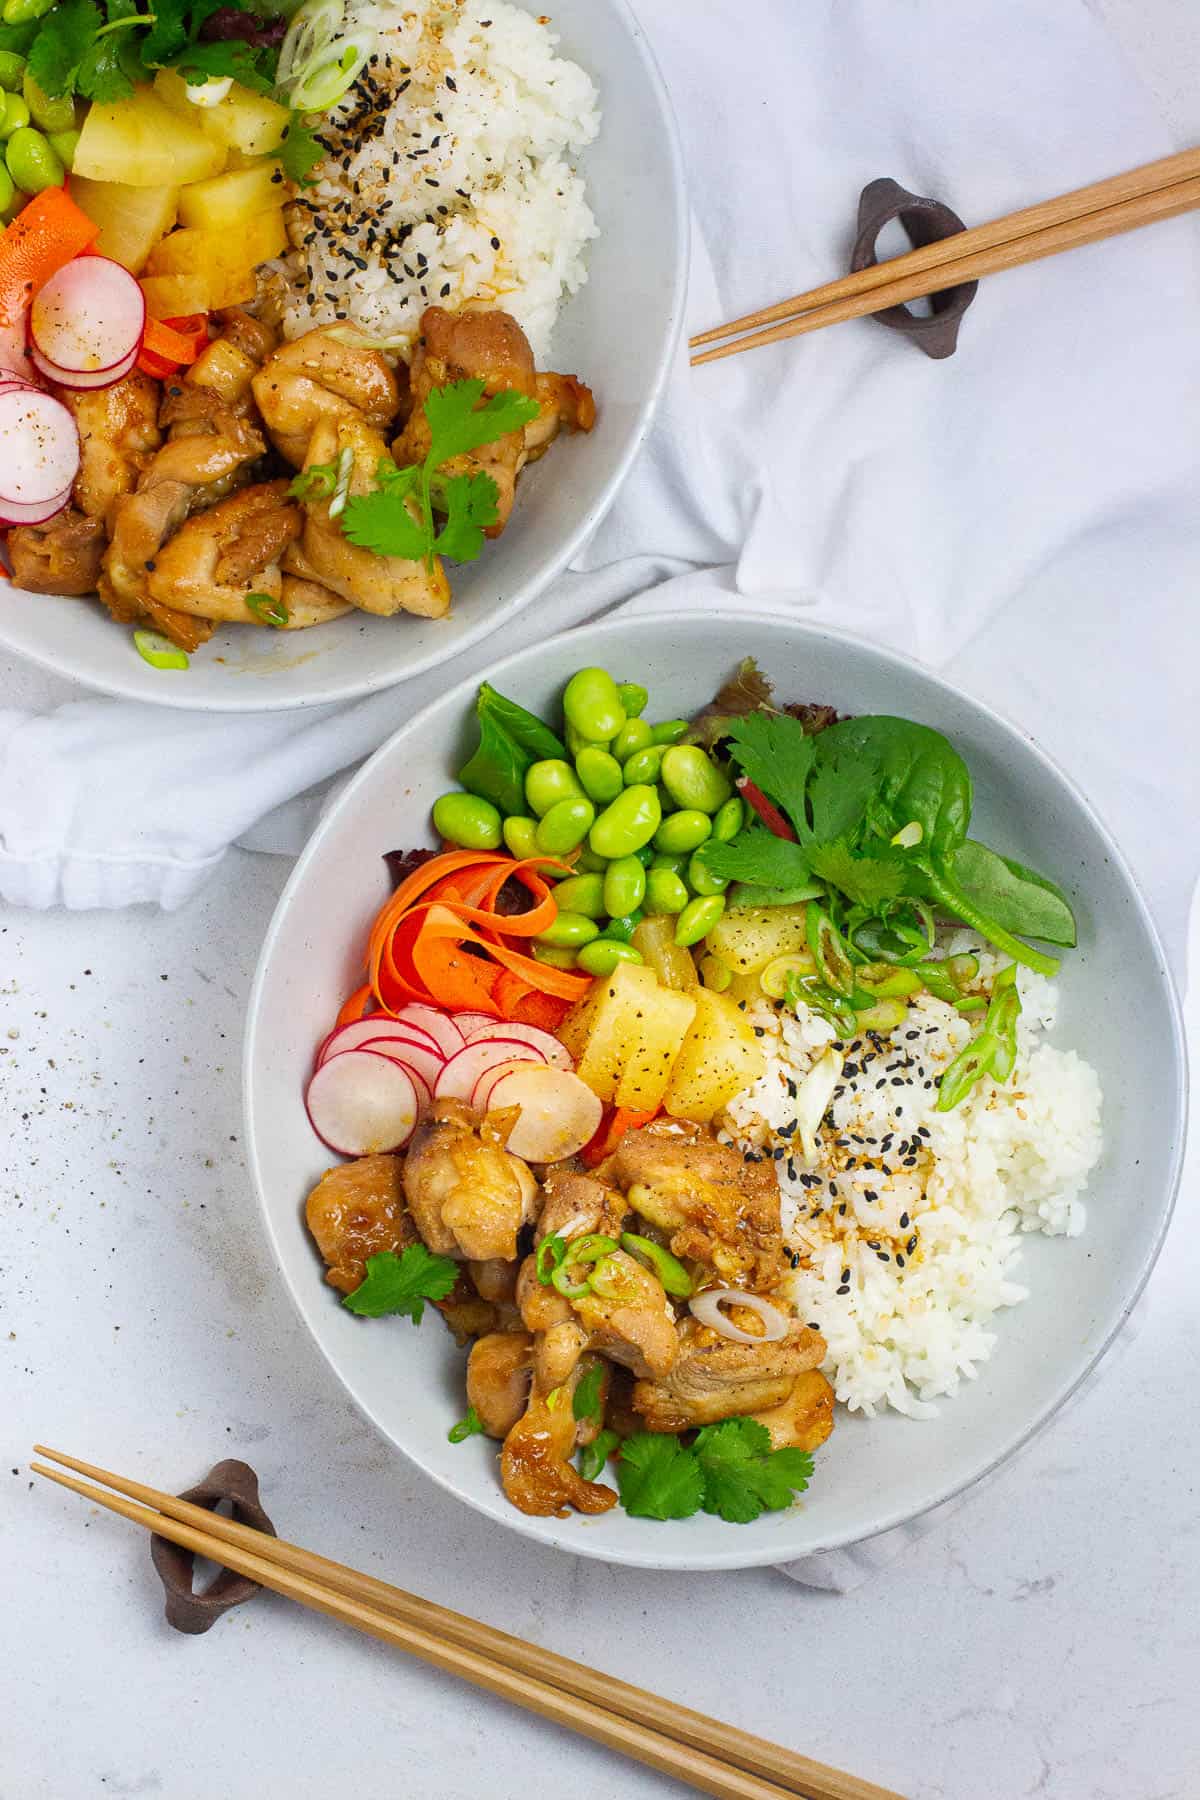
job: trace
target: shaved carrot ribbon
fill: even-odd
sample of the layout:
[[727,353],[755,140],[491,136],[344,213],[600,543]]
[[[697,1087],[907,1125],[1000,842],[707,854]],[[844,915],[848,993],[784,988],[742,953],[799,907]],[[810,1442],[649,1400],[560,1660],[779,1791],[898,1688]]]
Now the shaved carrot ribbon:
[[595,1168],[611,1154],[627,1132],[647,1124],[658,1114],[659,1108],[648,1111],[638,1111],[618,1106],[608,1111],[595,1135],[579,1154],[586,1167]]
[[100,230],[61,187],[50,187],[35,195],[0,235],[0,326],[13,326],[23,321],[34,295],[50,277],[88,247]]
[[208,343],[207,315],[200,314],[170,321],[147,318],[137,367],[158,379],[166,379],[180,367],[194,363],[200,352]]

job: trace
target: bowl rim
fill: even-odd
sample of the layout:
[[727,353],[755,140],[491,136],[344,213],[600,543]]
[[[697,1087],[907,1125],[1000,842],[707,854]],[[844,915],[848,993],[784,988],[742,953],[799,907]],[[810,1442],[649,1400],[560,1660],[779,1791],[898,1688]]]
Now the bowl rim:
[[[675,217],[674,251],[667,325],[656,363],[622,454],[595,501],[538,572],[516,586],[498,606],[487,611],[444,653],[435,647],[398,672],[374,673],[336,683],[320,693],[301,697],[247,687],[245,695],[188,698],[186,688],[163,685],[163,692],[147,693],[138,680],[107,674],[81,674],[78,663],[59,654],[53,641],[33,647],[9,645],[0,622],[0,648],[59,677],[79,684],[92,692],[185,712],[231,714],[294,711],[357,700],[415,679],[464,655],[535,602],[578,554],[609,512],[646,440],[658,412],[681,341],[686,312],[692,229],[690,206],[678,121],[663,73],[645,31],[628,0],[608,0],[627,35],[630,50],[643,64],[663,128]],[[290,671],[283,670],[280,679],[284,683]]]
[[[1095,1371],[1137,1306],[1160,1254],[1174,1213],[1187,1147],[1189,1110],[1189,1062],[1180,995],[1154,916],[1128,861],[1100,814],[1066,771],[1020,724],[917,660],[857,633],[763,609],[711,606],[618,613],[583,627],[591,635],[622,637],[635,625],[686,631],[692,622],[769,625],[805,640],[860,647],[909,674],[914,672],[945,696],[968,705],[1022,744],[1057,780],[1094,829],[1130,893],[1157,964],[1156,972],[1170,1018],[1174,1080],[1169,1090],[1177,1132],[1156,1230],[1113,1318],[1081,1368],[1061,1384],[1026,1427],[1013,1432],[995,1452],[944,1487],[915,1512],[899,1507],[883,1513],[868,1538],[833,1533],[801,1550],[765,1543],[701,1553],[654,1548],[654,1538],[629,1550],[591,1544],[579,1521],[530,1519],[513,1507],[511,1519],[495,1510],[494,1497],[469,1492],[423,1462],[387,1430],[342,1371],[304,1311],[299,1294],[288,1277],[263,1178],[251,1093],[263,988],[276,941],[293,902],[343,810],[374,777],[374,770],[400,738],[421,730],[434,708],[469,702],[483,674],[470,675],[393,731],[343,788],[306,843],[280,895],[263,940],[248,999],[242,1051],[243,1126],[246,1156],[267,1237],[290,1301],[342,1390],[372,1427],[415,1467],[457,1500],[538,1545],[624,1566],[671,1571],[716,1571],[775,1565],[870,1541],[965,1494],[1031,1443]],[[496,680],[572,633],[565,632],[501,658],[487,673]]]

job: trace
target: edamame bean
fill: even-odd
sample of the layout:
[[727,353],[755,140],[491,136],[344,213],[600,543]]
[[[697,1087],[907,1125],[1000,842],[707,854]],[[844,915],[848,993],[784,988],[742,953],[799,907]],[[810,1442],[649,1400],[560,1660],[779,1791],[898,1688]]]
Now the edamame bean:
[[536,821],[532,818],[519,815],[514,815],[503,819],[502,830],[503,839],[506,847],[514,857],[522,860],[534,857],[538,852],[536,837]]
[[646,869],[636,855],[630,855],[611,862],[603,878],[603,903],[605,912],[614,919],[629,914],[640,907],[646,891]]
[[78,129],[71,128],[60,132],[48,133],[50,145],[68,170],[72,169],[81,134]]
[[651,869],[664,869],[682,877],[688,858],[682,854],[671,854],[660,851],[654,855],[650,865]]
[[596,977],[605,977],[611,974],[617,965],[622,962],[640,964],[644,961],[641,955],[631,944],[601,937],[581,947],[576,956],[577,967]]
[[579,752],[588,747],[605,748],[605,744],[598,744],[577,731],[568,723],[564,730],[564,740],[569,753],[573,757],[577,756]]
[[676,924],[674,940],[679,947],[690,947],[706,936],[720,920],[725,908],[724,895],[698,897],[690,901],[679,914]]
[[14,183],[30,194],[35,194],[49,187],[61,186],[65,175],[64,165],[42,133],[34,128],[26,126],[16,129],[9,138],[5,148],[5,161]]
[[606,877],[599,873],[584,873],[570,876],[555,885],[552,895],[560,912],[578,913],[595,920],[605,917],[612,911],[605,903]]
[[26,67],[26,59],[12,51],[2,51],[0,55],[0,89],[12,92],[20,91]]
[[538,824],[536,835],[537,847],[542,853],[559,856],[564,855],[577,848],[586,836],[596,817],[595,806],[582,794],[577,798],[565,799],[558,802],[545,813]]
[[653,868],[647,872],[645,911],[651,914],[682,914],[689,904],[689,892],[680,876],[668,870]]
[[640,847],[634,854],[642,864],[644,868],[649,868],[655,860],[655,853],[651,842]]
[[689,721],[681,718],[658,723],[652,726],[652,741],[656,744],[667,746],[677,743],[685,734],[689,726]]
[[629,942],[645,915],[642,909],[638,908],[629,914],[612,918],[600,933],[601,938],[610,938],[623,942]]
[[678,811],[663,820],[655,835],[654,844],[659,852],[671,855],[683,855],[692,853],[709,837],[712,828],[710,817],[704,812],[691,808]]
[[534,939],[531,947],[534,958],[541,963],[564,970],[573,970],[576,966],[576,954],[574,950],[552,946]]
[[640,684],[629,682],[618,683],[617,688],[618,696],[628,720],[632,720],[640,716],[648,702],[649,696],[648,690]]
[[634,853],[651,840],[661,820],[661,809],[657,793],[652,786],[634,785],[626,788],[597,818],[590,831],[588,840],[590,849],[598,855],[613,860]]
[[502,839],[502,821],[498,809],[486,800],[465,792],[453,791],[442,795],[435,801],[432,811],[434,828],[443,839],[467,849],[492,850],[499,848]]
[[724,893],[729,884],[729,878],[723,878],[713,874],[699,854],[693,854],[688,864],[687,881],[694,894],[701,896],[710,896]]
[[537,938],[538,943],[556,948],[578,948],[588,943],[599,935],[599,928],[594,920],[579,913],[560,910],[555,918]]
[[597,855],[585,844],[580,849],[574,866],[577,872],[596,872],[603,873],[607,866],[608,859]]
[[22,96],[15,93],[5,93],[0,101],[0,139],[7,139],[18,129],[29,125],[29,110]]
[[34,79],[27,68],[22,80],[22,92],[33,123],[47,133],[61,132],[74,128],[75,122],[74,102],[68,97],[53,97],[47,94]]
[[563,759],[544,759],[532,764],[525,776],[525,796],[531,812],[541,818],[555,805],[565,800],[585,798],[584,791],[572,766]]
[[55,0],[5,0],[0,16],[5,24],[16,25],[28,23],[43,17],[55,3]]
[[641,718],[630,718],[612,740],[611,749],[613,755],[622,763],[633,754],[648,747],[652,742],[650,726]]
[[730,842],[743,828],[745,812],[743,801],[736,795],[723,804],[716,813],[713,820],[713,839],[720,843]]
[[563,710],[568,723],[590,741],[605,743],[615,737],[627,720],[612,676],[602,669],[593,667],[577,671],[569,681],[563,695]]
[[623,765],[623,779],[626,785],[653,785],[658,781],[663,751],[659,748],[651,746],[638,750],[626,758]]
[[661,779],[667,790],[680,807],[697,809],[709,814],[715,813],[732,795],[730,780],[716,766],[704,750],[697,745],[677,745],[667,747],[662,758]]
[[615,755],[595,745],[586,745],[577,755],[575,760],[576,772],[586,794],[593,801],[599,804],[609,804],[622,791],[623,781],[621,766]]

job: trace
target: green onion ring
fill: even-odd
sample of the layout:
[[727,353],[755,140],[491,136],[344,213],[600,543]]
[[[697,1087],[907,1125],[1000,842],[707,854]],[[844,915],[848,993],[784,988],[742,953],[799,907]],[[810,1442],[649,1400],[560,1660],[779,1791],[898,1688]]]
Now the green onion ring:
[[649,1265],[667,1294],[683,1298],[689,1297],[694,1290],[694,1285],[684,1266],[674,1255],[652,1240],[640,1235],[626,1232],[621,1235],[620,1244],[623,1249]]

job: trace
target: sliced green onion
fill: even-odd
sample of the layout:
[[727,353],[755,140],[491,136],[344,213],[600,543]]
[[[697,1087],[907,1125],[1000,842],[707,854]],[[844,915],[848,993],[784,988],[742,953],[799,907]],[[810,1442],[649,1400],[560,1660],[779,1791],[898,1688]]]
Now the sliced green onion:
[[620,1240],[621,1247],[634,1256],[647,1263],[660,1282],[666,1293],[683,1298],[689,1297],[694,1290],[694,1284],[682,1263],[666,1249],[646,1237],[632,1233],[623,1233]]
[[600,1234],[589,1234],[569,1243],[567,1260],[571,1263],[595,1263],[618,1248],[617,1239]]
[[454,1425],[447,1434],[448,1441],[455,1444],[465,1441],[468,1437],[484,1433],[484,1428],[474,1407],[468,1409],[467,1414]]
[[608,1256],[597,1264],[591,1276],[589,1285],[592,1292],[604,1299],[620,1303],[631,1303],[639,1297],[625,1270]]
[[152,667],[161,670],[186,670],[189,666],[189,656],[163,635],[153,630],[140,629],[133,632],[133,641],[138,654]]
[[[900,968],[887,965],[870,965],[857,971],[858,985],[870,995],[872,1004],[877,1000],[898,998],[903,999],[919,991],[922,985],[919,969]],[[856,996],[852,996],[852,1001],[856,1001]]]
[[937,1110],[945,1112],[955,1108],[985,1073],[1002,1083],[1011,1075],[1017,1055],[1016,1025],[1022,1007],[1016,985],[1016,964],[1012,963],[1000,970],[993,982],[992,995],[982,1030],[949,1064],[939,1083]]
[[335,105],[351,86],[375,49],[376,39],[373,31],[361,31],[340,40],[335,57],[315,62],[292,77],[289,90],[290,103],[295,110],[302,113],[325,112]]
[[952,979],[960,989],[976,978],[979,972],[979,959],[975,954],[967,953],[952,956],[947,959],[945,966]]
[[890,841],[892,846],[904,849],[915,848],[922,842],[924,835],[924,829],[918,820],[910,820],[904,827],[893,835]]
[[535,1259],[535,1269],[539,1282],[543,1285],[551,1285],[553,1273],[564,1261],[567,1248],[566,1240],[556,1233],[543,1238],[537,1248]]
[[830,1022],[843,1036],[852,1036],[857,1028],[857,1017],[849,1000],[828,990],[815,976],[789,977],[786,999],[793,1007],[804,1004]]
[[929,993],[949,1005],[957,1005],[960,998],[960,991],[948,972],[944,964],[936,962],[921,962],[916,965],[914,970]]
[[341,0],[306,0],[292,18],[280,49],[276,71],[276,82],[279,87],[285,87],[294,76],[310,66],[332,43],[344,20],[344,7]]
[[248,610],[259,623],[281,628],[288,623],[289,613],[281,598],[260,592],[252,592],[245,595],[245,604]]
[[572,1267],[564,1264],[553,1269],[550,1279],[556,1291],[569,1300],[579,1299],[591,1291],[591,1277],[585,1276],[579,1280],[572,1280]]
[[602,1422],[606,1379],[606,1368],[603,1362],[597,1358],[586,1370],[577,1383],[572,1399],[573,1416],[578,1421]]
[[844,997],[849,997],[854,985],[854,968],[847,951],[846,945],[828,913],[814,903],[808,903],[806,924],[808,945],[821,976],[829,989]]
[[592,1442],[581,1449],[578,1462],[579,1471],[584,1480],[593,1481],[602,1473],[609,1458],[621,1441],[619,1435],[614,1431],[606,1429],[601,1431]]
[[548,1410],[557,1411],[563,1403],[566,1397],[565,1389],[559,1385],[548,1392],[545,1398],[545,1403]]
[[339,454],[334,489],[328,511],[329,520],[336,518],[344,509],[348,495],[353,465],[353,451],[348,447],[344,447]]
[[976,1083],[990,1068],[994,1046],[985,1029],[960,1052],[948,1066],[942,1077],[939,1087],[937,1110],[943,1112],[953,1110],[966,1096]]
[[895,1032],[905,1021],[908,1015],[908,1008],[902,999],[893,997],[878,1000],[873,1004],[856,1012],[856,1030],[888,1034]]
[[960,1013],[968,1014],[984,1010],[987,1004],[986,1000],[981,996],[971,995],[956,1001],[956,1008]]

